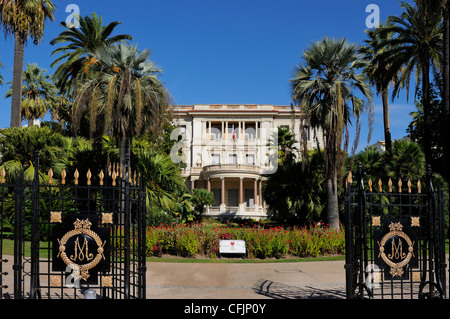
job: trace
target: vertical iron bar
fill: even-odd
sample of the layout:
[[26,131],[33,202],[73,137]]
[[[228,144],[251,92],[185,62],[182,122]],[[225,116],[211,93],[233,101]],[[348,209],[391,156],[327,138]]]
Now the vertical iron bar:
[[125,164],[124,166],[125,170],[123,178],[125,179],[121,181],[125,187],[125,192],[121,192],[124,199],[124,208],[123,212],[124,222],[124,262],[124,276],[125,274],[124,283],[124,289],[125,299],[130,299],[130,225],[130,201],[129,203],[130,190],[128,178],[128,168],[126,164],[129,162],[128,153],[125,157]]
[[9,286],[4,286],[3,283],[3,276],[7,274],[8,273],[4,273],[3,269],[3,265],[4,261],[6,264],[7,260],[3,258],[3,223],[4,203],[4,196],[5,186],[2,184],[0,187],[1,194],[0,195],[1,202],[0,205],[0,299],[4,298],[3,297],[3,288],[7,288]]
[[[365,284],[365,272],[367,268],[367,243],[365,222],[366,220],[366,199],[363,180],[364,174],[361,163],[359,163],[358,168],[358,197],[359,207],[358,218],[359,226],[358,238],[359,242],[358,246],[359,250],[359,286],[361,298],[365,297],[364,296],[364,288],[367,288]],[[373,297],[372,296],[371,292],[367,291],[369,294],[369,298]]]
[[346,190],[345,201],[345,243],[346,261],[345,265],[346,277],[346,299],[354,299],[353,274],[353,257],[353,222],[351,206],[351,193],[352,195],[351,187],[351,183],[348,183],[348,186]]
[[139,252],[140,264],[140,280],[139,284],[141,293],[140,292],[139,298],[146,299],[146,197],[145,188],[142,187],[142,180],[139,180],[139,184],[137,192],[138,192],[138,209],[139,215],[138,219],[140,226],[138,231],[140,236],[139,243],[141,248]]
[[38,151],[36,151],[34,161],[35,172],[34,177],[32,184],[32,208],[31,212],[32,216],[31,235],[31,266],[30,299],[41,299],[41,295],[39,279],[39,228],[40,230],[39,224],[40,220],[39,201],[39,158]]
[[14,274],[14,299],[23,299],[23,294],[21,285],[22,279],[22,271],[23,267],[22,262],[22,257],[23,253],[22,251],[23,229],[23,193],[24,189],[23,182],[23,172],[17,179],[14,189],[15,201],[15,221],[14,244],[14,262],[13,266]]
[[440,188],[438,193],[439,203],[438,208],[439,232],[439,241],[438,246],[439,250],[440,268],[440,283],[442,287],[443,297],[445,299],[447,298],[446,293],[447,293],[446,288],[446,269],[447,265],[445,262],[445,234],[444,229],[445,225],[444,218],[444,208],[445,210],[444,201],[444,193]]

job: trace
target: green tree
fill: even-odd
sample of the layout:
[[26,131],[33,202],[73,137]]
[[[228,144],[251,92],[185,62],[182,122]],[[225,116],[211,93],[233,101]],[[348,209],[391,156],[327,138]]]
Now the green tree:
[[385,168],[388,176],[395,180],[402,179],[405,183],[408,179],[417,180],[425,175],[425,156],[418,144],[414,142],[406,140],[395,140],[393,144],[392,159],[386,163]]
[[0,135],[0,145],[1,163],[5,168],[8,177],[12,182],[16,178],[23,172],[26,179],[31,180],[34,176],[34,169],[33,162],[36,151],[40,158],[40,171],[47,173],[50,168],[58,167],[58,163],[62,162],[63,156],[62,150],[63,142],[63,136],[57,133],[52,132],[50,128],[40,128],[36,126],[31,127],[17,128],[9,128],[1,130]]
[[[428,3],[432,1],[423,1],[415,0],[415,6],[401,1],[401,6],[405,11],[399,16],[389,16],[387,20],[387,24],[381,27],[377,31],[381,36],[380,46],[388,48],[383,52],[379,53],[377,59],[390,67],[386,70],[387,78],[393,78],[393,74],[401,73],[400,77],[395,82],[393,94],[397,95],[400,88],[406,87],[408,96],[411,76],[414,70],[417,89],[420,84],[423,96],[424,120],[425,125],[424,138],[424,151],[428,163],[430,163],[431,141],[430,133],[432,129],[430,118],[430,74],[431,70],[437,71],[442,69],[442,61],[441,56],[443,40],[443,35],[442,18],[440,12],[435,10],[431,10]],[[392,37],[385,37],[386,34],[392,34]]]
[[[368,62],[364,70],[371,84],[374,85],[378,93],[380,93],[382,98],[383,112],[384,136],[385,136],[386,150],[391,152],[392,145],[389,110],[389,84],[397,79],[397,74],[390,74],[386,71],[389,67],[384,60],[377,59],[378,54],[388,49],[388,47],[381,47],[380,43],[390,38],[393,34],[385,33],[380,34],[377,30],[379,29],[368,29],[366,32],[368,39],[364,41],[366,45],[360,48],[360,52],[364,54]],[[395,78],[389,78],[389,76],[393,76]],[[384,28],[382,24],[380,28]],[[381,38],[382,35],[385,38]]]
[[187,192],[187,189],[185,185],[179,169],[171,160],[169,155],[155,152],[142,151],[137,157],[137,169],[140,173],[143,180],[146,186],[147,200],[147,207],[150,208],[155,206],[160,208],[167,212],[171,212],[175,207],[178,201],[178,197]]
[[54,73],[55,81],[63,93],[73,92],[77,83],[86,78],[91,65],[98,63],[97,58],[101,50],[116,43],[128,40],[132,40],[132,36],[126,34],[122,34],[113,36],[112,34],[115,29],[121,22],[114,21],[105,26],[103,24],[103,18],[92,12],[92,17],[88,16],[79,19],[80,28],[69,28],[65,22],[61,22],[61,26],[66,29],[51,41],[51,45],[62,44],[66,44],[52,51],[52,56],[56,54],[61,54],[51,65],[52,68],[58,65]]
[[36,46],[42,40],[44,33],[45,21],[48,19],[53,21],[54,17],[55,7],[51,0],[0,0],[0,28],[2,28],[6,36],[14,35],[15,42],[13,72],[11,108],[11,118],[10,127],[21,127],[21,110],[22,88],[23,60],[24,58],[24,48],[28,40],[31,38]]
[[[21,112],[21,117],[28,120],[28,126],[33,125],[33,120],[40,118],[43,119],[46,113],[51,110],[57,95],[55,86],[51,80],[49,75],[46,75],[46,70],[41,68],[36,64],[27,63],[26,67],[23,73],[22,99]],[[6,94],[7,98],[11,97],[13,93],[12,87]]]
[[[90,120],[92,133],[99,123],[101,132],[109,132],[114,136],[120,139],[120,162],[125,163],[126,155],[130,160],[131,138],[134,135],[138,136],[151,129],[159,127],[161,117],[165,117],[170,101],[170,95],[158,77],[161,71],[149,58],[150,54],[149,50],[138,51],[137,47],[121,44],[104,48],[97,58],[98,64],[92,65],[95,69],[96,75],[85,80],[81,86],[74,103],[74,114],[81,114],[84,106],[88,105],[90,109]],[[88,100],[88,104],[82,105]]]
[[401,179],[405,186],[409,178],[412,181],[416,181],[424,176],[425,172],[425,159],[424,154],[419,144],[413,141],[403,139],[393,140],[392,149],[390,153],[386,152],[381,153],[373,147],[367,147],[362,151],[356,154],[354,162],[353,171],[356,172],[360,163],[364,171],[366,181],[370,178],[375,183],[380,178],[382,179],[388,177],[392,178],[393,182]]
[[191,202],[194,208],[196,215],[197,220],[201,215],[203,212],[205,206],[209,206],[214,205],[215,201],[214,198],[214,194],[206,189],[201,188],[197,188],[193,190],[192,195]]
[[361,164],[364,172],[367,179],[372,179],[372,181],[376,181],[380,178],[385,177],[386,173],[384,164],[385,160],[384,153],[379,152],[375,147],[369,146],[362,151],[355,155],[354,162],[353,161],[354,167],[353,171],[357,173],[359,164]]
[[[304,63],[298,66],[295,71],[294,78],[290,80],[292,88],[292,98],[294,102],[300,105],[304,119],[310,127],[321,127],[324,134],[324,149],[326,168],[327,190],[327,217],[331,228],[339,231],[339,217],[337,179],[342,167],[344,157],[340,147],[344,146],[344,150],[348,147],[349,129],[353,116],[357,121],[355,142],[353,148],[355,149],[359,139],[359,133],[360,117],[365,108],[370,104],[372,97],[365,74],[357,72],[365,66],[366,62],[358,51],[357,45],[348,43],[345,39],[331,39],[324,37],[321,41],[311,44],[304,52],[303,57]],[[360,93],[363,97],[358,97],[356,93]]]
[[324,160],[323,153],[316,151],[310,151],[306,167],[300,162],[289,162],[279,166],[277,171],[268,177],[267,183],[263,186],[263,196],[265,201],[269,207],[269,215],[274,219],[285,224],[305,225],[318,220],[321,216],[322,212],[326,206],[326,193],[324,173]]
[[[279,126],[277,131],[271,138],[277,141],[272,141],[272,145],[278,145],[278,164],[281,165],[294,162],[296,157],[295,151],[298,151],[294,144],[297,142],[294,138],[293,134],[289,128]],[[269,142],[268,146],[271,144]]]

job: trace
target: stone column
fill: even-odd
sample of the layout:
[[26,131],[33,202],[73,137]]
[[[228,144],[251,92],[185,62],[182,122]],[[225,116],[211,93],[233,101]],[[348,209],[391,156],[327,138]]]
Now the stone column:
[[222,214],[226,213],[225,195],[225,179],[224,177],[220,177],[221,181],[221,203],[219,208],[220,212],[220,214]]
[[260,178],[259,183],[259,204],[262,208],[263,203],[262,192],[262,181]]
[[225,179],[224,177],[220,177],[221,181],[221,204],[224,205],[225,205]]
[[254,182],[254,206],[258,205],[257,204],[257,180],[255,177]]
[[211,140],[212,140],[212,133],[211,135],[212,131],[211,126],[211,121],[208,121],[209,127],[208,133],[209,131],[208,135],[208,139]]
[[244,177],[239,177],[239,203],[240,205],[244,203],[243,197],[244,199],[243,192],[244,194],[243,189],[243,183]]
[[240,215],[244,215],[245,213],[244,193],[243,184],[244,177],[239,177],[239,213]]
[[207,190],[210,191],[211,191],[211,182],[209,177],[207,180]]
[[225,137],[225,135],[224,132],[225,134],[224,127],[224,121],[222,121],[221,124],[221,139],[222,141]]

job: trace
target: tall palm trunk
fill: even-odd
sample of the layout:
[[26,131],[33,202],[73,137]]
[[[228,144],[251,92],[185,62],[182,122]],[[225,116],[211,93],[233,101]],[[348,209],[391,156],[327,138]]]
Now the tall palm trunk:
[[11,112],[11,116],[10,127],[21,127],[21,111],[22,89],[23,66],[24,54],[24,42],[22,38],[16,32],[15,37],[14,55],[13,74],[12,91]]
[[425,125],[423,141],[424,139],[424,152],[427,166],[431,164],[431,140],[430,135],[431,129],[430,106],[430,102],[429,89],[430,85],[429,80],[429,71],[430,67],[428,58],[425,58],[422,64],[422,102],[424,114],[424,123]]
[[327,178],[327,217],[329,225],[329,228],[335,230],[339,230],[339,215],[338,198],[337,179],[337,175],[335,172],[332,177]]
[[386,150],[388,152],[390,152],[392,148],[391,133],[390,128],[389,107],[389,95],[388,88],[384,88],[382,92],[383,117],[384,123],[384,131]]
[[120,164],[125,166],[126,167],[130,167],[130,163],[131,161],[130,157],[131,145],[131,139],[128,134],[124,133],[121,140],[120,145]]

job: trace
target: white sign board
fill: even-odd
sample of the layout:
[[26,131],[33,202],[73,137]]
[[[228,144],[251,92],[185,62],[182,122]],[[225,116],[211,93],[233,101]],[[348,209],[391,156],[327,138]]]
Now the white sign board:
[[243,240],[220,240],[219,245],[219,253],[221,254],[225,253],[240,254],[246,254],[246,248],[245,241]]

